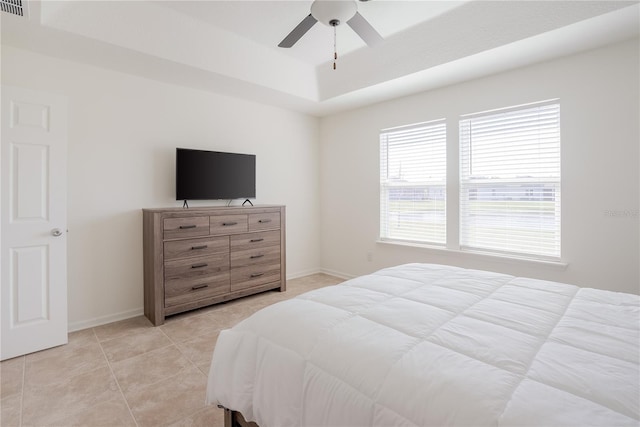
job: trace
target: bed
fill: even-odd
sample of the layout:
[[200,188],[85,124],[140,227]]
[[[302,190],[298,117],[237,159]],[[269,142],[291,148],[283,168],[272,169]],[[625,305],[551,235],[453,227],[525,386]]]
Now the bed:
[[640,426],[640,296],[512,276],[498,273],[431,264],[408,264],[386,269],[298,296],[262,309],[229,330],[221,331],[215,347],[208,380],[207,402],[226,408],[228,422],[234,426],[255,421],[260,427],[303,426],[519,426],[577,425],[582,426]]

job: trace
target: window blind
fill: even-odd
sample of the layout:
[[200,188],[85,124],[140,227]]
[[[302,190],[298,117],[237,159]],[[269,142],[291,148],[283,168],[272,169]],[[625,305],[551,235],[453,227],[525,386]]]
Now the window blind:
[[380,236],[381,240],[393,240],[444,245],[446,241],[446,212],[445,208],[446,182],[446,125],[444,120],[430,122],[383,130],[380,134]]
[[460,122],[461,166],[460,197],[460,236],[462,249],[475,249],[540,258],[559,258],[561,250],[560,243],[561,208],[560,139],[560,107],[557,101],[543,103],[482,114],[464,116]]

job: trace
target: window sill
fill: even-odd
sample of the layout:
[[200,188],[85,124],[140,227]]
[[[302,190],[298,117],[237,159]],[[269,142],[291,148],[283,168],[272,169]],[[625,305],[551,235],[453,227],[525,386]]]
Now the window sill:
[[448,248],[434,245],[378,239],[375,243],[386,245],[407,247],[411,247],[436,253],[440,255],[453,255],[494,262],[500,262],[512,264],[527,264],[533,266],[537,266],[559,270],[565,270],[570,263],[562,261],[545,260],[532,258],[503,255],[473,250],[461,250]]

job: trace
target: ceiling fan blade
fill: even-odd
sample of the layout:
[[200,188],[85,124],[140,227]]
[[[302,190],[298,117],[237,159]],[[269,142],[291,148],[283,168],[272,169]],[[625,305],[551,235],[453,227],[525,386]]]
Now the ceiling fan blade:
[[280,43],[278,47],[286,48],[290,48],[318,21],[310,14],[302,20]]
[[383,38],[359,12],[356,13],[347,23],[360,37],[368,46],[375,46],[382,42]]

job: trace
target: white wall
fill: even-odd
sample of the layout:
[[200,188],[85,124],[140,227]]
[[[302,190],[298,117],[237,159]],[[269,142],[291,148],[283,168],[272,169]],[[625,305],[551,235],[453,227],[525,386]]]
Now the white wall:
[[[639,162],[639,40],[632,40],[585,53],[399,99],[324,118],[321,122],[321,168],[322,266],[326,271],[348,276],[363,274],[387,266],[408,262],[434,262],[503,272],[625,292],[640,293],[639,200],[640,187]],[[561,106],[562,170],[562,260],[569,264],[566,268],[474,255],[453,250],[446,251],[376,243],[379,232],[379,131],[384,128],[443,118],[448,119],[448,170],[450,187],[458,188],[458,150],[457,123],[460,115],[559,97]],[[457,249],[457,200],[449,200],[449,249]]]
[[[442,263],[493,270],[627,292],[639,293],[639,238],[640,160],[638,42],[634,41],[320,119],[306,115],[61,60],[10,47],[2,46],[2,84],[62,94],[69,98],[68,194],[69,322],[72,330],[142,313],[142,208],[182,205],[174,200],[174,154],[176,146],[254,153],[258,156],[258,203],[287,204],[287,265],[289,278],[323,269],[347,276],[363,274],[385,266],[417,261]],[[472,255],[375,243],[378,236],[378,132],[383,128],[445,117],[455,126],[458,115],[556,97],[560,98],[562,119],[563,202],[563,259],[570,265],[565,269],[492,259]],[[449,146],[450,170],[457,171],[457,144]]]
[[65,95],[69,102],[68,179],[68,285],[70,330],[78,329],[142,313],[143,301],[142,228],[142,208],[180,206],[182,202],[175,202],[175,147],[183,147],[257,154],[257,202],[287,205],[287,270],[289,278],[319,271],[319,148],[318,144],[319,122],[317,118],[284,110],[52,58],[26,51],[2,46],[2,84],[6,84]]

